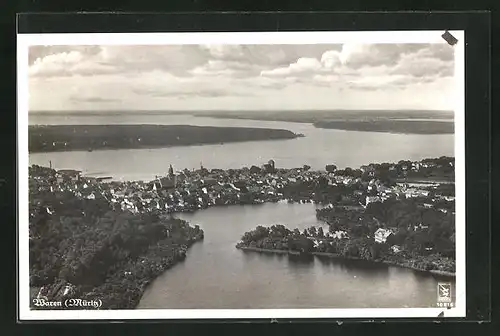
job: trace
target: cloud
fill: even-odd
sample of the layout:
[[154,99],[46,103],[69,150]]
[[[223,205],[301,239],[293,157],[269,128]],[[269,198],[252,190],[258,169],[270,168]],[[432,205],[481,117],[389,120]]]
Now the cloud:
[[59,76],[86,75],[108,74],[116,72],[116,69],[113,65],[102,63],[86,56],[82,51],[69,51],[48,55],[42,58],[37,58],[29,68],[29,75],[35,77],[50,77]]
[[242,59],[245,57],[245,53],[243,49],[245,47],[239,45],[214,44],[216,45],[200,45],[200,48],[208,52],[212,58],[226,60],[233,60],[237,61]]
[[440,57],[447,57],[441,53],[432,53],[432,51],[428,49],[422,49],[415,53],[402,55],[397,65],[393,68],[392,73],[397,74],[407,74],[415,77],[436,76],[434,75],[451,76],[454,72],[454,63],[446,58],[444,59]]
[[311,85],[322,86],[330,86],[344,83],[346,88],[359,88],[365,90],[369,88],[378,89],[395,85],[401,86],[435,81],[438,77],[447,77],[453,75],[453,49],[445,44],[344,44],[340,50],[329,50],[325,52],[318,58],[300,58],[285,67],[280,67],[268,70],[261,71],[261,76],[268,77],[279,77],[298,76],[301,82],[308,81]]
[[287,76],[314,73],[321,71],[323,68],[322,64],[315,58],[299,58],[296,62],[291,64],[287,67],[278,68],[270,70],[265,70],[261,72],[261,76]]
[[77,96],[73,96],[69,99],[74,102],[87,103],[113,103],[121,101],[118,99],[107,98],[97,97],[85,97]]
[[251,64],[235,61],[209,60],[208,62],[201,66],[196,67],[188,72],[195,76],[222,76],[220,75],[238,77],[251,75],[252,72],[254,72],[254,68]]
[[444,44],[370,44],[252,45],[191,45],[109,46],[36,46],[29,49],[29,66],[30,105],[32,109],[77,108],[80,104],[86,108],[89,103],[102,103],[111,108],[173,108],[177,109],[212,108],[234,109],[263,106],[267,108],[304,107],[333,108],[337,106],[378,105],[433,105],[435,101],[419,102],[416,97],[430,97],[437,89],[444,97],[437,103],[445,106],[453,78],[453,49]]
[[172,97],[181,99],[185,99],[194,97],[213,98],[229,96],[250,96],[250,94],[246,92],[240,92],[228,91],[223,89],[219,89],[187,90],[172,90],[150,89],[134,89],[133,92],[138,95],[143,96],[147,96],[159,98]]
[[137,73],[155,70],[165,70],[177,75],[187,75],[187,72],[195,66],[201,65],[206,62],[206,58],[197,46],[188,45],[146,46],[108,46],[82,47],[78,46],[48,47],[41,49],[30,49],[30,57],[33,61],[30,66],[30,76],[35,77],[68,76],[78,75],[89,76],[114,73]]
[[31,66],[35,61],[40,60],[47,56],[63,53],[69,53],[75,51],[79,52],[83,55],[96,55],[101,51],[101,47],[96,45],[84,46],[68,46],[63,45],[59,46],[30,46],[28,50],[28,61]]

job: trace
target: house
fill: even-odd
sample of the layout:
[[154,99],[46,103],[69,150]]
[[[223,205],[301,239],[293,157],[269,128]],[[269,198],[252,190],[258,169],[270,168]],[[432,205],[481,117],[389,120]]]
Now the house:
[[166,189],[173,188],[176,186],[176,177],[175,175],[172,177],[164,177],[159,179],[159,180],[161,187]]
[[398,253],[401,252],[401,247],[398,245],[392,245],[391,247],[391,251],[394,253]]
[[405,193],[406,195],[406,197],[426,197],[428,196],[430,192],[426,190],[421,190],[414,188],[408,188]]
[[216,184],[217,184],[217,180],[215,178],[211,177],[207,177],[202,180],[202,181],[205,186],[212,186]]
[[367,196],[366,199],[366,206],[371,203],[376,202],[380,202],[381,200],[379,196]]
[[336,165],[332,164],[327,165],[325,166],[325,170],[329,173],[333,173],[337,168]]
[[422,225],[422,223],[418,223],[420,224],[414,226],[414,231],[427,229],[430,227],[427,225]]
[[394,233],[390,230],[382,228],[380,228],[375,232],[374,237],[374,239],[376,243],[384,243],[386,242],[388,237]]
[[360,167],[360,168],[363,173],[367,172],[366,173],[374,172],[375,170],[375,168],[371,165],[364,165]]
[[238,180],[233,183],[235,187],[239,188],[242,189],[240,188],[245,188],[247,185],[246,181],[242,180]]
[[152,190],[157,191],[161,190],[162,187],[160,182],[158,181],[153,181],[151,185],[152,189]]
[[263,170],[268,173],[271,173],[275,171],[274,166],[268,163],[266,165],[265,163],[262,167]]
[[348,238],[347,232],[338,230],[333,233],[332,232],[330,236],[335,239],[341,239]]
[[250,169],[250,173],[252,174],[256,174],[261,172],[261,168],[258,167],[254,165],[252,165]]
[[81,171],[76,170],[64,169],[62,170],[57,171],[56,175],[58,182],[59,182],[61,178],[63,182],[65,180],[70,180],[75,181],[79,180],[81,176]]

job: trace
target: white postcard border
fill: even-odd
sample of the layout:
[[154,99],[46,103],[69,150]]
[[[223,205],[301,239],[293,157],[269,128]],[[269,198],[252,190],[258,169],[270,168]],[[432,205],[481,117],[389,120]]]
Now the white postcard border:
[[215,319],[238,318],[242,319],[301,318],[399,318],[436,317],[443,312],[445,317],[466,317],[466,267],[465,186],[465,88],[464,31],[449,31],[459,41],[453,47],[455,51],[455,77],[456,81],[455,112],[455,166],[456,210],[456,307],[448,309],[441,308],[349,309],[148,309],[124,310],[31,310],[29,306],[29,249],[28,168],[29,164],[28,147],[28,48],[35,45],[151,45],[174,44],[287,44],[390,43],[446,43],[442,37],[443,31],[416,31],[354,32],[275,32],[221,33],[143,33],[111,34],[107,33],[77,34],[18,34],[17,39],[17,79],[18,109],[17,113],[18,135],[18,242],[19,246],[18,255],[19,274],[18,293],[19,320],[118,320],[141,319]]

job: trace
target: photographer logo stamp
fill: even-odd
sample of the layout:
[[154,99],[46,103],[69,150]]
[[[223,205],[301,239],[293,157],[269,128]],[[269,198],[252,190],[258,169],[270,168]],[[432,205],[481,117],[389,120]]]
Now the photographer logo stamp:
[[452,287],[451,283],[438,283],[437,288],[437,303],[439,307],[445,307],[449,308],[453,307],[452,296]]

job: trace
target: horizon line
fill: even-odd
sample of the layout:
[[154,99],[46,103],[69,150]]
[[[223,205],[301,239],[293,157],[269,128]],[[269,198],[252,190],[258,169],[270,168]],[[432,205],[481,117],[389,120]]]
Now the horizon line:
[[143,110],[139,109],[130,110],[116,109],[91,110],[85,109],[63,110],[28,110],[28,112],[43,113],[57,113],[64,112],[68,113],[89,112],[95,113],[96,112],[120,112],[124,113],[139,112],[308,112],[306,111],[315,112],[365,112],[374,111],[381,112],[379,111],[390,112],[418,112],[455,112],[451,109],[409,109],[404,109],[233,109],[192,109],[180,110],[158,109],[147,109]]

